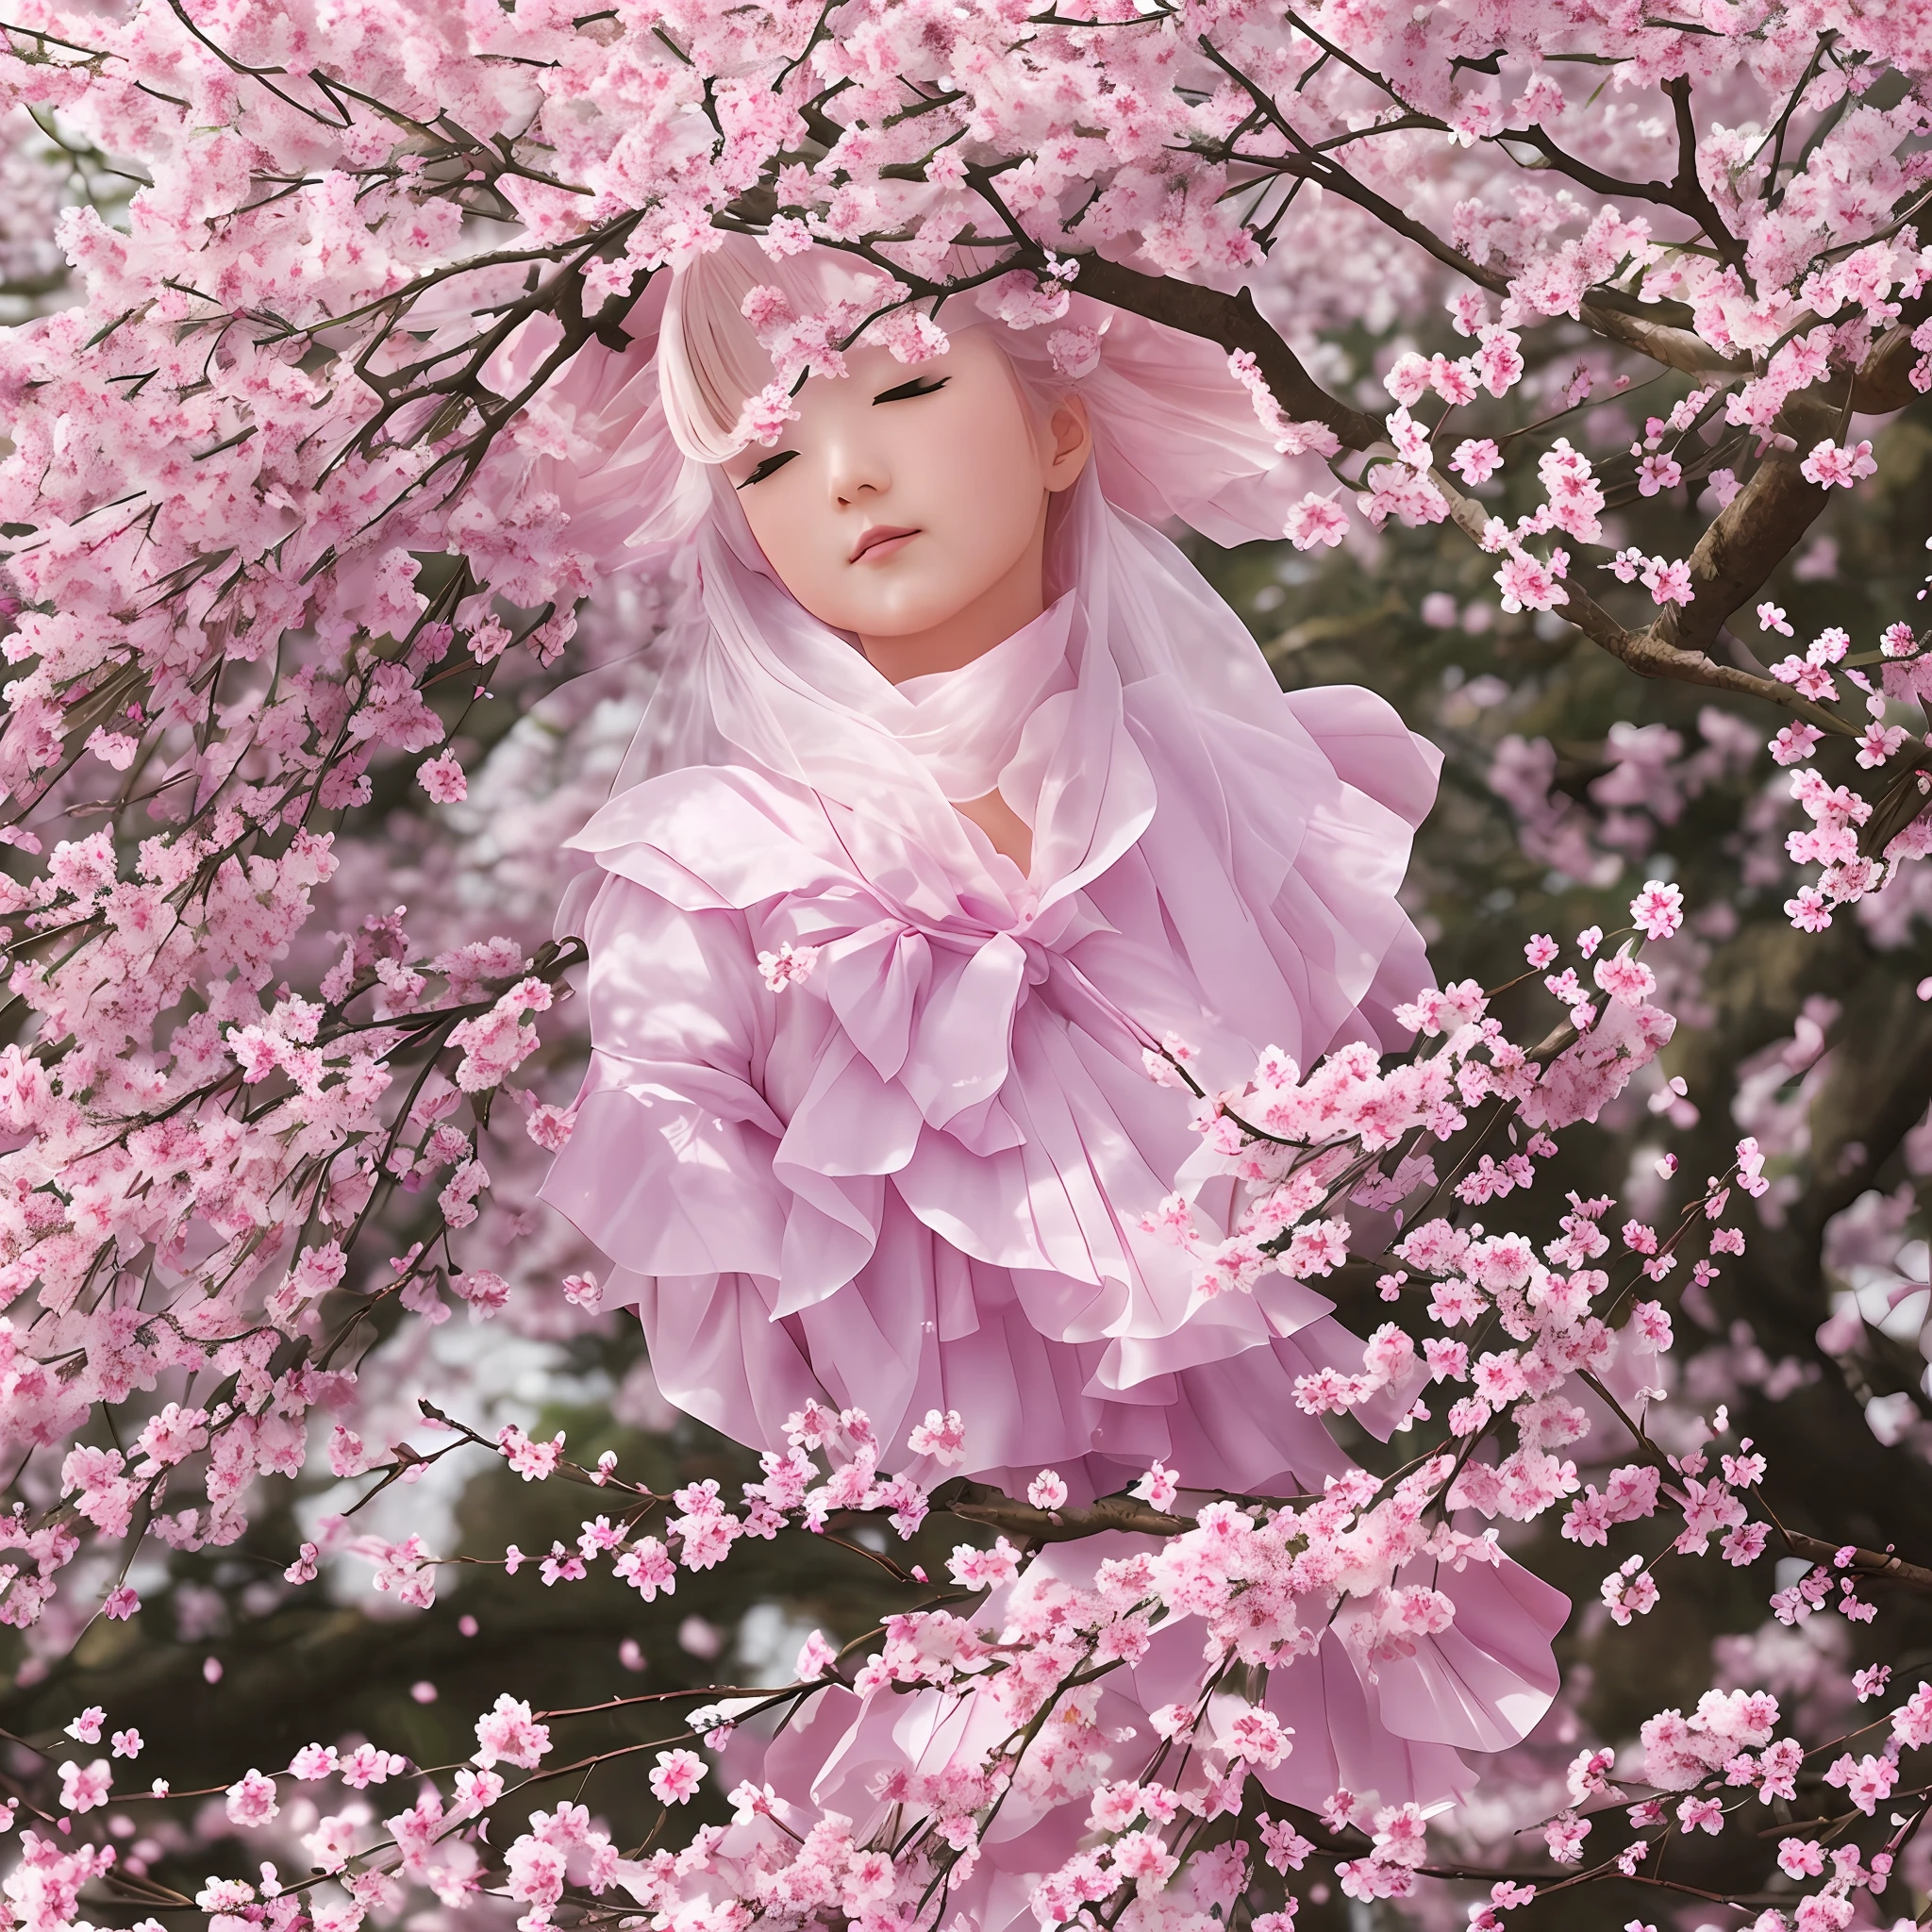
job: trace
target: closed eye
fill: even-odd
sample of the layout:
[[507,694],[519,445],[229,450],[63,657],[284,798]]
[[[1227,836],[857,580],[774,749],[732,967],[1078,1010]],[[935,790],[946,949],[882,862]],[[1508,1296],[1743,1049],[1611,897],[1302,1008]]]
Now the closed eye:
[[908,399],[934,393],[944,387],[949,377],[917,378],[874,395],[874,405]]
[[739,491],[766,479],[797,455],[796,451],[788,450],[777,452],[762,459],[749,475],[736,487]]

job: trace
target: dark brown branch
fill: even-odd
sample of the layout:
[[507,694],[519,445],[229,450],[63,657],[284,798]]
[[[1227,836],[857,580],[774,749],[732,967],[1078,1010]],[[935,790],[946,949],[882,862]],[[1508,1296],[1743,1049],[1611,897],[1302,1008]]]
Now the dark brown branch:
[[1520,145],[1529,148],[1541,158],[1541,166],[1608,198],[1643,200],[1676,208],[1673,185],[1658,180],[1638,181],[1607,174],[1561,149],[1541,125],[1526,127],[1512,127],[1484,138],[1491,143],[1503,146]]
[[1794,448],[1771,447],[1730,504],[1722,508],[1699,540],[1689,560],[1693,591],[1691,604],[1666,609],[1650,627],[1656,641],[1666,649],[1700,653],[1714,641],[1730,616],[1755,595],[1824,508],[1828,491],[1803,478],[1801,465],[1812,443],[1831,436],[1839,412],[1810,391],[1791,397],[1780,411],[1774,428],[1793,441]]
[[961,1518],[1037,1541],[1070,1541],[1109,1531],[1123,1531],[1164,1537],[1183,1534],[1198,1526],[1192,1520],[1157,1510],[1139,1499],[1120,1496],[1104,1498],[1088,1507],[1046,1510],[1013,1500],[991,1486],[958,1478],[933,1492],[932,1507]]
[[[1200,44],[1212,61],[1248,92],[1257,111],[1297,149],[1294,158],[1243,156],[1227,146],[1216,152],[1214,158],[1313,180],[1355,205],[1473,283],[1497,294],[1507,291],[1510,278],[1506,269],[1478,262],[1358,180],[1301,135],[1271,98],[1203,36]],[[1618,291],[1599,291],[1584,295],[1579,315],[1591,329],[1666,366],[1692,375],[1750,373],[1748,357],[1725,357],[1685,325],[1690,312],[1680,304],[1645,305]],[[1671,186],[1661,183],[1638,184],[1599,175],[1559,152],[1540,128],[1486,138],[1493,142],[1523,141],[1572,176],[1625,194],[1653,200],[1701,219]],[[1447,125],[1430,116],[1410,115],[1401,125],[1448,131]],[[1362,130],[1351,139],[1390,131],[1379,127]]]
[[[1925,1593],[1932,1593],[1932,1569],[1910,1563],[1893,1554],[1854,1547],[1848,1571],[1864,1579],[1895,1581]],[[1816,1537],[1781,1529],[1781,1539],[1794,1555],[1833,1566],[1842,1546]]]
[[[1573,579],[1565,584],[1568,600],[1561,608],[1561,616],[1592,641],[1641,676],[1666,678],[1756,698],[1787,709],[1831,735],[1855,735],[1853,726],[1823,707],[1800,695],[1794,688],[1710,658],[1703,649],[1683,645],[1662,633],[1666,616],[1643,629],[1628,629]],[[1480,541],[1488,512],[1438,470],[1431,477],[1449,504],[1453,519],[1469,536]],[[1721,618],[1712,632],[1723,629]]]
[[1755,291],[1743,247],[1729,230],[1703,186],[1697,171],[1698,136],[1690,108],[1690,81],[1685,75],[1665,81],[1664,90],[1673,101],[1678,142],[1679,163],[1671,204],[1695,222],[1711,241],[1723,261],[1736,273],[1746,289]]
[[[1683,215],[1708,237],[1720,259],[1736,270],[1749,286],[1743,248],[1727,227],[1696,175],[1695,158],[1697,140],[1690,104],[1690,83],[1681,77],[1663,84],[1673,101],[1679,143],[1677,173],[1672,181],[1637,181],[1607,174],[1560,148],[1541,126],[1508,129],[1484,140],[1506,148],[1512,144],[1529,148],[1540,157],[1543,167],[1608,198],[1643,200]],[[1448,133],[1447,124],[1434,124]]]
[[[1598,291],[1585,295],[1578,309],[1581,320],[1598,334],[1643,355],[1661,365],[1696,377],[1750,375],[1753,364],[1747,356],[1725,356],[1688,327],[1674,326],[1665,321],[1649,319],[1642,311],[1643,304],[1627,307],[1611,291]],[[1659,314],[1676,306],[1657,304]]]
[[[1595,332],[1678,372],[1694,375],[1750,374],[1752,365],[1749,357],[1724,355],[1691,330],[1659,319],[1678,305],[1657,305],[1658,317],[1646,316],[1642,305],[1606,291],[1585,294],[1577,309],[1581,320]],[[1402,235],[1476,285],[1501,294],[1512,279],[1507,271],[1478,263],[1338,167],[1296,170],[1363,209],[1393,232]]]
[[[1762,584],[1822,509],[1825,491],[1801,478],[1797,453],[1774,450],[1704,535],[1690,560],[1695,597],[1690,607],[1672,607],[1645,629],[1628,629],[1576,583],[1570,583],[1563,616],[1591,641],[1641,676],[1665,678],[1755,698],[1785,709],[1834,736],[1855,735],[1855,726],[1785,684],[1711,658],[1705,645],[1716,642],[1727,620]],[[1364,452],[1388,448],[1383,425],[1325,392],[1254,305],[1245,288],[1233,294],[1149,275],[1093,256],[1080,258],[1081,291],[1220,344],[1252,352],[1277,403],[1291,419],[1322,421],[1348,448]],[[1432,476],[1460,527],[1479,541],[1489,514],[1438,470]],[[1833,411],[1803,395],[1789,402],[1779,424],[1828,433]]]
[[1277,404],[1291,420],[1324,422],[1349,449],[1364,450],[1386,438],[1382,424],[1326,393],[1313,379],[1294,353],[1257,309],[1246,287],[1231,294],[1179,280],[1150,275],[1093,255],[1080,256],[1077,286],[1080,292],[1211,341],[1227,350],[1252,352]]
[[1854,377],[1851,405],[1854,411],[1864,414],[1887,414],[1904,408],[1920,395],[1910,381],[1910,373],[1922,355],[1909,340],[1916,326],[1932,317],[1932,295],[1923,295],[1903,307],[1899,317],[1868,352]]
[[1296,158],[1259,158],[1236,155],[1229,157],[1257,169],[1310,180],[1357,206],[1393,232],[1399,234],[1473,283],[1499,295],[1507,291],[1510,277],[1505,269],[1479,263],[1328,159],[1298,136],[1292,136],[1302,153]]
[[1774,426],[1795,446],[1771,448],[1729,505],[1717,513],[1689,559],[1694,594],[1690,605],[1668,608],[1650,626],[1633,667],[1644,675],[1680,677],[1772,698],[1823,727],[1840,734],[1851,728],[1814,708],[1807,710],[1788,688],[1760,689],[1765,682],[1719,665],[1711,669],[1727,675],[1716,679],[1693,674],[1692,664],[1718,638],[1728,619],[1756,594],[1824,508],[1829,491],[1804,479],[1800,465],[1814,443],[1839,436],[1846,409],[1884,414],[1905,407],[1916,395],[1908,376],[1919,357],[1909,341],[1920,305],[1915,305],[1871,349],[1858,370],[1835,383],[1836,398],[1812,390],[1789,398]]

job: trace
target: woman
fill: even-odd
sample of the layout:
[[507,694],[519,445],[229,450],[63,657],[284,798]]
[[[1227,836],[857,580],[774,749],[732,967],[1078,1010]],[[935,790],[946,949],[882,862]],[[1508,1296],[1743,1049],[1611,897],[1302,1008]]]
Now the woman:
[[[1278,532],[1286,482],[1274,441],[1217,351],[1096,303],[1045,301],[1003,286],[946,304],[937,330],[903,316],[838,357],[824,343],[877,304],[865,271],[821,248],[775,262],[729,239],[641,303],[628,358],[586,350],[556,403],[604,460],[531,479],[563,498],[582,545],[690,541],[698,594],[639,743],[641,771],[572,841],[597,861],[559,923],[587,940],[593,1064],[544,1193],[611,1258],[606,1302],[638,1307],[665,1394],[736,1440],[772,1450],[808,1401],[868,1413],[893,1466],[925,1481],[966,1473],[1016,1492],[1051,1467],[1079,1502],[1124,1488],[1158,1459],[1196,1491],[1316,1495],[1349,1461],[1291,1396],[1295,1376],[1361,1357],[1323,1296],[1281,1274],[1219,1296],[1149,1217],[1180,1178],[1199,1224],[1219,1235],[1238,1210],[1228,1179],[1188,1179],[1189,1098],[1148,1078],[1146,1049],[1177,1035],[1208,1090],[1241,1081],[1270,1044],[1307,1066],[1345,1041],[1391,1041],[1393,1008],[1427,980],[1423,944],[1395,896],[1440,760],[1377,696],[1354,687],[1283,695],[1244,626],[1150,521],[1179,517],[1220,542]],[[1462,1613],[1405,1672],[1401,1692],[1333,1635],[1277,1691],[1302,1738],[1272,1786],[1307,1804],[1352,1778],[1388,1802],[1441,1803],[1467,1780],[1454,1748],[1514,1742],[1547,1705],[1562,1600],[1507,1565],[1442,1580]],[[1037,1573],[1090,1580],[1099,1550],[1075,1548]]]

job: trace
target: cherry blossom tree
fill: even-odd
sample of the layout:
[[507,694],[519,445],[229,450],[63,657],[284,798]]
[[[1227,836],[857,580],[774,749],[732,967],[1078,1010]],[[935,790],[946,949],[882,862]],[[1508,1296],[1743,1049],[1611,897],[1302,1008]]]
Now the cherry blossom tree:
[[[1910,8],[1170,4],[639,8],[30,4],[0,20],[5,723],[0,737],[8,1031],[0,1054],[7,1624],[15,1642],[9,1914],[37,1930],[197,1909],[225,1932],[492,1911],[688,1925],[939,1924],[1014,1791],[1066,1827],[1025,1891],[1039,1924],[1334,1923],[1350,1901],[1494,1926],[1586,1913],[1647,1926],[1691,1904],[1732,1924],[1882,1924],[1924,1904],[1932,1520],[1921,1333],[1932,1046],[1916,978],[1932,771],[1911,491],[1932,376],[1925,19]],[[862,1416],[807,1415],[763,1467],[672,1423],[568,1231],[521,1205],[571,1125],[573,944],[547,939],[558,842],[602,795],[650,684],[662,587],[609,566],[635,504],[577,483],[630,306],[669,261],[722,231],[843,248],[877,273],[874,314],[803,320],[803,349],[872,326],[914,351],[946,292],[991,283],[1010,324],[1055,330],[1074,290],[1214,341],[1307,488],[1274,553],[1217,563],[1288,677],[1357,675],[1360,648],[1452,750],[1452,787],[1417,878],[1443,930],[1412,1057],[1258,1067],[1243,1092],[1191,1094],[1185,1041],[1152,1058],[1255,1200],[1237,1241],[1194,1244],[1204,1295],[1281,1270],[1333,1289],[1364,1343],[1361,1366],[1297,1390],[1359,1453],[1361,1482],[1292,1502],[1185,1493],[1171,1471],[1081,1512],[1042,1471],[1025,1500],[896,1474],[952,1437],[881,1443]],[[1341,1618],[1374,1669],[1454,1620],[1454,1603],[1397,1580],[1408,1557],[1480,1569],[1499,1543],[1578,1600],[1557,1712],[1453,1813],[1273,1794],[1294,1750],[1264,1691],[1307,1629]],[[891,1829],[738,1770],[758,1739],[974,1685],[1005,1726],[958,1774],[887,1774]],[[426,1698],[354,1726],[290,1707],[298,1620],[330,1618],[348,1671],[373,1627],[328,1592],[447,1636]],[[1044,1724],[1149,1642],[1208,1658],[1141,1752],[1043,1753]],[[822,1607],[754,1683],[697,1682],[746,1596]],[[569,1640],[576,1617],[606,1655],[534,1704],[515,1688],[503,1630]],[[1053,1553],[1119,1528],[1164,1540],[1135,1574],[1067,1583]],[[509,1333],[529,1391],[496,1379],[477,1342]],[[1407,1425],[1384,1451],[1357,1421],[1394,1403]]]

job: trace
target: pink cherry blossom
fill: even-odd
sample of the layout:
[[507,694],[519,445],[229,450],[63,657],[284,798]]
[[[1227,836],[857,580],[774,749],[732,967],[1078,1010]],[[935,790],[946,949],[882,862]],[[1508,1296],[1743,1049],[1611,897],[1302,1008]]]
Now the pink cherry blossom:
[[1340,543],[1347,534],[1349,526],[1346,513],[1327,498],[1310,491],[1288,510],[1283,534],[1297,549],[1307,550],[1319,544],[1331,547]]
[[1682,560],[1669,561],[1659,558],[1650,558],[1640,573],[1641,581],[1659,606],[1689,604],[1694,595],[1689,562]]
[[1483,484],[1502,466],[1502,455],[1492,439],[1486,438],[1465,439],[1457,444],[1450,458],[1450,467],[1473,486]]
[[106,1806],[112,1779],[107,1759],[95,1759],[84,1767],[70,1759],[59,1766],[60,1790],[59,1802],[63,1808],[79,1814]]
[[775,951],[760,952],[758,957],[759,971],[767,988],[774,992],[781,992],[789,986],[804,982],[810,974],[819,958],[818,949],[809,945],[794,947],[790,941],[782,941]]
[[256,1828],[271,1823],[279,1813],[274,1780],[252,1769],[242,1779],[228,1789],[226,1795],[226,1814],[231,1821],[244,1828]]
[[434,802],[446,805],[462,802],[468,796],[468,785],[462,769],[453,753],[446,751],[418,767],[417,780]]
[[1027,1487],[1027,1500],[1034,1507],[1052,1510],[1059,1508],[1068,1501],[1069,1491],[1063,1479],[1054,1471],[1044,1470]]
[[706,1774],[704,1763],[694,1753],[686,1750],[658,1753],[647,1779],[652,1792],[663,1805],[681,1805],[690,1801]]
[[1667,939],[1679,928],[1682,923],[1683,893],[1679,885],[1652,879],[1630,904],[1632,921],[1653,941]]
[[916,1425],[908,1438],[908,1446],[915,1455],[930,1456],[943,1466],[956,1465],[962,1458],[964,1447],[963,1424],[957,1411],[948,1411],[943,1415],[935,1410],[928,1413],[922,1424]]
[[1178,1487],[1175,1475],[1158,1460],[1134,1487],[1133,1492],[1158,1509],[1170,1509],[1177,1498]]
[[1855,446],[1838,446],[1826,440],[1817,443],[1800,465],[1801,473],[1808,482],[1827,488],[1837,486],[1849,489],[1857,481],[1875,473],[1877,465],[1869,441],[1862,441]]
[[499,1695],[491,1711],[476,1721],[477,1749],[472,1760],[487,1772],[501,1760],[527,1769],[536,1767],[550,1749],[550,1733],[548,1727],[534,1721],[529,1705],[506,1693]]
[[1800,762],[1808,758],[1824,735],[1819,728],[1807,723],[1797,722],[1781,728],[1771,744],[1772,755],[1778,765],[1787,766]]

